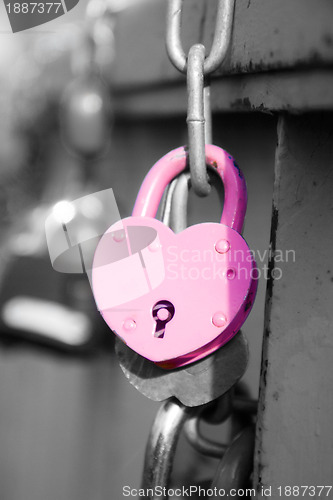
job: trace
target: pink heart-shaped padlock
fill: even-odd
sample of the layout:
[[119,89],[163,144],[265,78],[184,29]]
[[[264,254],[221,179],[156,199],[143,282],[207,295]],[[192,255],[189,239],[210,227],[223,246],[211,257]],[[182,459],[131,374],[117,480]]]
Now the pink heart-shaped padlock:
[[165,368],[174,368],[193,362],[209,354],[228,341],[237,333],[251,309],[256,291],[256,265],[251,252],[240,233],[243,224],[246,207],[246,186],[242,174],[230,155],[216,146],[206,146],[206,164],[213,166],[222,177],[225,191],[225,200],[221,223],[206,223],[192,226],[177,234],[154,218],[163,192],[167,184],[179,173],[186,168],[186,152],[183,147],[170,152],[151,169],[143,183],[135,205],[132,217],[119,221],[110,227],[100,241],[95,253],[92,275],[93,290],[97,306],[109,326],[128,346],[139,354]]

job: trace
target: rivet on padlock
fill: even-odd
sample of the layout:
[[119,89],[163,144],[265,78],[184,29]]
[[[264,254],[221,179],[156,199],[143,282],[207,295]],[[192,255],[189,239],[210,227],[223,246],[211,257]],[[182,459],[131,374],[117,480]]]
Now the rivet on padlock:
[[[209,144],[206,148],[206,163],[214,168],[224,182],[225,202],[220,224],[208,223],[191,226],[177,235],[159,221],[154,219],[164,190],[173,178],[187,168],[187,154],[185,148],[178,148],[159,160],[146,176],[138,195],[132,216],[113,225],[102,238],[95,253],[95,263],[99,261],[100,255],[107,255],[108,249],[107,233],[124,228],[129,251],[129,258],[101,266],[93,266],[93,289],[96,303],[108,325],[129,347],[141,355],[165,368],[177,367],[191,363],[208,355],[230,340],[239,330],[251,310],[257,286],[256,265],[251,252],[241,234],[247,202],[245,179],[230,154],[215,146]],[[174,308],[174,314],[166,326],[167,334],[162,337],[156,335],[156,322],[152,309],[160,301],[168,301]],[[152,253],[148,247],[142,248],[128,236],[134,229],[149,228],[156,231],[156,236],[150,244],[157,245],[158,250]],[[129,320],[135,322],[135,329],[125,329]]]

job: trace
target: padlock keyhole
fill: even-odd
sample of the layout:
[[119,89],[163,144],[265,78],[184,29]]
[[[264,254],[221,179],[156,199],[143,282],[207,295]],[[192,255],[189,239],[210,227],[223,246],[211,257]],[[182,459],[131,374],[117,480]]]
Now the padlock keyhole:
[[165,300],[161,300],[154,305],[152,311],[153,317],[156,323],[155,331],[154,333],[154,337],[163,338],[165,333],[166,324],[171,321],[175,313],[175,308],[173,304],[169,301]]

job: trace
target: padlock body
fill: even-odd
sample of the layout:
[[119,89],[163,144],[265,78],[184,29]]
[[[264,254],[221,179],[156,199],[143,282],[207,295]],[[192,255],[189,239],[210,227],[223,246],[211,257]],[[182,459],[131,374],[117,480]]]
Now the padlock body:
[[[118,337],[139,354],[165,368],[175,368],[194,362],[208,355],[230,340],[239,330],[252,308],[257,286],[257,270],[253,256],[246,242],[238,232],[223,224],[207,223],[192,226],[177,234],[158,220],[148,217],[129,217],[111,226],[101,239],[95,253],[92,280],[96,304],[105,321]],[[162,337],[158,332],[154,306],[161,301],[166,301],[174,306],[173,318],[169,319],[165,310],[165,326]]]

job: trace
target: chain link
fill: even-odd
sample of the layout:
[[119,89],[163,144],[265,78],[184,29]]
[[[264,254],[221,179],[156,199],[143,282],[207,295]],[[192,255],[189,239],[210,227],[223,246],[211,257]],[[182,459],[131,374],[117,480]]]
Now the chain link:
[[[204,76],[208,75],[216,70],[223,62],[227,52],[230,41],[232,29],[235,0],[219,0],[216,18],[216,23],[213,41],[210,53],[205,59],[204,64]],[[181,32],[183,0],[168,0],[167,20],[166,43],[167,50],[170,60],[179,71],[186,74],[187,68],[187,57],[184,51],[181,40]]]
[[205,117],[204,94],[204,71],[205,50],[204,46],[200,44],[196,44],[191,47],[188,58],[187,80],[188,98],[188,110],[187,114],[188,136],[188,151],[192,185],[196,194],[200,196],[205,196],[209,194],[211,189],[209,185],[206,165],[205,142]]

